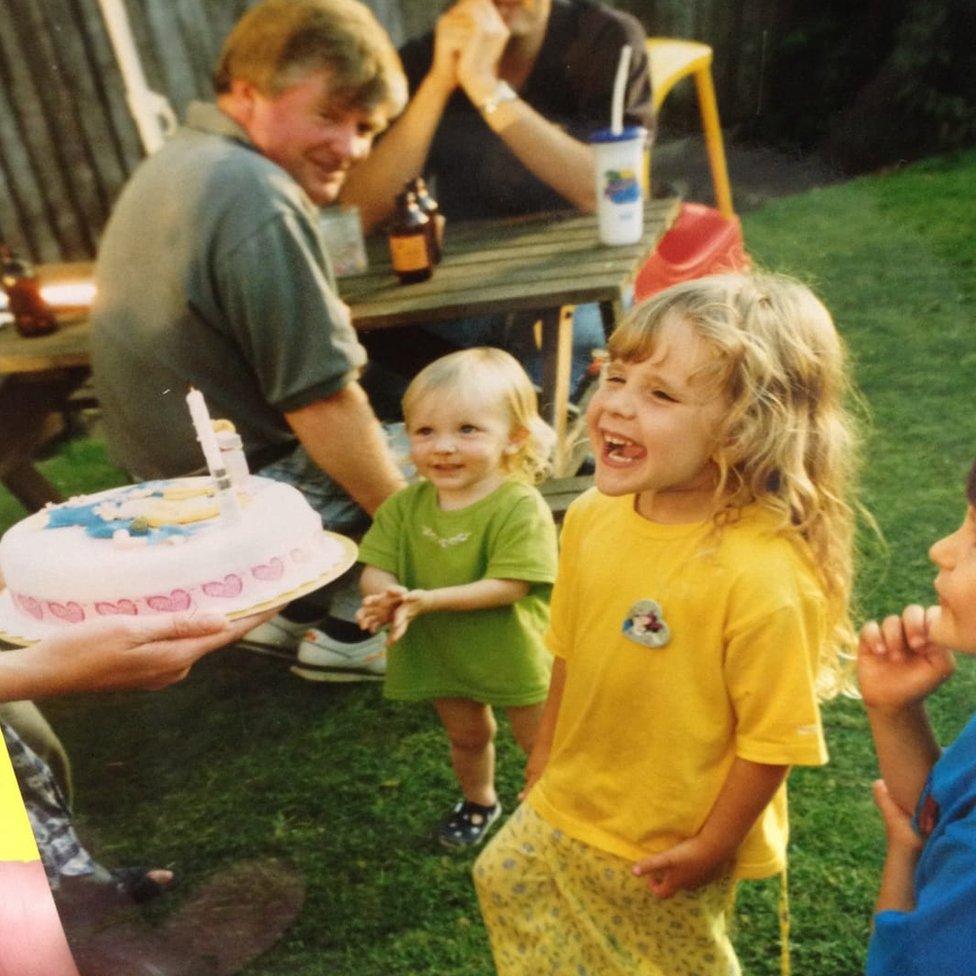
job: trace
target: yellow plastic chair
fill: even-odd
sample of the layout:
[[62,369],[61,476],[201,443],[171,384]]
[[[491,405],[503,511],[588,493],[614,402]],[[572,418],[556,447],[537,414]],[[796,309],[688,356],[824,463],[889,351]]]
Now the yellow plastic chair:
[[710,166],[717,208],[723,216],[729,218],[734,215],[724,147],[711,71],[713,52],[710,46],[699,42],[668,38],[656,37],[647,39],[646,45],[649,59],[652,87],[652,103],[656,114],[676,83],[691,75],[695,82],[706,148]]

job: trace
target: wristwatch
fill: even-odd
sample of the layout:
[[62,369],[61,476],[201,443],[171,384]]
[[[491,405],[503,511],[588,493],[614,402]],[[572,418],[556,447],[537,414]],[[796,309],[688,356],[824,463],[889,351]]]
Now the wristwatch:
[[499,80],[490,96],[483,102],[477,106],[483,116],[489,116],[501,105],[510,102],[518,100],[519,97],[516,91],[504,80]]

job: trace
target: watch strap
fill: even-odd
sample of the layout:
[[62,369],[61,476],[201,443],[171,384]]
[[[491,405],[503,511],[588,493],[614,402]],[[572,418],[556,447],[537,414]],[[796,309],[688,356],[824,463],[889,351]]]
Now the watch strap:
[[519,97],[517,92],[504,80],[499,80],[496,85],[491,95],[483,102],[477,106],[482,115],[487,116],[492,114],[499,106],[508,102],[516,101]]

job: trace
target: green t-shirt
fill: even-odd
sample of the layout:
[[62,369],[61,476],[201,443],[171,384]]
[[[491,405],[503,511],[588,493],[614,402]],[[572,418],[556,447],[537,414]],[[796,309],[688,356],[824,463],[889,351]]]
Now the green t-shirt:
[[392,497],[379,508],[360,548],[360,561],[393,574],[408,589],[430,589],[465,584],[488,578],[521,580],[533,584],[528,594],[512,605],[475,611],[429,613],[412,621],[405,636],[389,649],[385,690],[387,697],[403,700],[459,697],[505,707],[540,703],[547,695],[551,658],[541,639],[549,618],[548,602],[557,562],[556,533],[551,513],[537,489],[515,481],[507,481],[489,496],[461,510],[445,511],[438,507],[435,488],[427,481],[412,485]]

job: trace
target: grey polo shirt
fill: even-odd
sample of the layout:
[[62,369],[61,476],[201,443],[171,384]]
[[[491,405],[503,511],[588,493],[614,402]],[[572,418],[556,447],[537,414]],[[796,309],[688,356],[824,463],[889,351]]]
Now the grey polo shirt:
[[96,390],[102,406],[111,458],[138,478],[169,477],[201,468],[203,460],[184,401],[190,384],[203,392],[212,416],[232,419],[249,453],[286,450],[295,440],[282,414],[337,393],[357,375],[366,358],[336,292],[334,275],[318,226],[318,210],[289,174],[255,149],[242,130],[212,104],[193,103],[185,125],[157,153],[142,163],[121,194],[101,241],[96,274],[97,296],[93,313],[92,358]]

